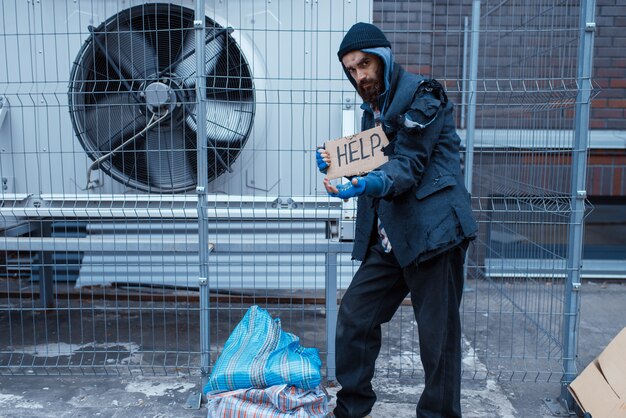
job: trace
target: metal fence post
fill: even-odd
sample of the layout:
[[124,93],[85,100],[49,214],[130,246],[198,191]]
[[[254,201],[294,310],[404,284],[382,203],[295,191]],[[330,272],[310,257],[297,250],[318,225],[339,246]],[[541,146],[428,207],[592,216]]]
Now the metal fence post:
[[[464,177],[466,189],[471,196],[472,192],[473,169],[474,153],[474,148],[476,124],[477,90],[479,38],[481,5],[481,0],[474,0],[472,6],[471,37],[469,64],[469,80],[466,80],[467,72],[465,62],[466,50],[464,45],[463,66],[463,108],[466,100],[467,101],[467,120],[462,120],[462,126],[466,128],[466,142],[464,164]],[[468,268],[469,250],[465,256],[465,260],[463,268],[463,277],[468,278]],[[469,86],[468,92],[465,92],[465,86]],[[469,93],[469,101],[466,99]],[[467,18],[465,22],[467,29]]]
[[[42,309],[49,309],[55,307],[54,284],[53,257],[53,251],[40,251],[39,256],[40,262],[39,275],[40,305]],[[42,221],[40,225],[40,237],[51,237],[51,222],[47,221]]]
[[575,112],[574,140],[572,154],[571,195],[572,207],[569,226],[567,266],[567,281],[565,291],[565,305],[563,323],[563,368],[564,372],[561,381],[561,402],[570,409],[573,405],[573,399],[566,388],[573,381],[577,373],[576,366],[579,310],[580,306],[580,274],[582,259],[584,214],[585,210],[587,158],[591,93],[591,79],[593,55],[593,43],[595,27],[595,0],[583,0],[581,7],[579,23],[579,38],[577,79],[578,87]]
[[338,310],[337,303],[337,271],[338,267],[337,260],[337,252],[326,251],[325,256],[325,268],[326,308],[326,340],[327,356],[326,360],[327,368],[327,380],[331,381],[335,380],[336,367],[335,360],[335,341],[337,314]]
[[209,295],[210,291],[208,264],[209,251],[208,234],[208,205],[206,193],[208,184],[208,161],[206,131],[206,104],[207,100],[206,93],[205,66],[205,41],[206,37],[205,16],[205,0],[196,0],[194,24],[196,59],[196,67],[197,149],[197,196],[199,257],[200,323],[200,369],[202,376],[202,387],[207,381],[210,365],[210,304]]
[[460,128],[465,130],[466,126],[466,111],[468,88],[467,89],[468,79],[468,60],[467,55],[468,51],[469,31],[469,20],[467,16],[464,17],[463,36],[462,77],[461,96]]
[[472,193],[473,161],[476,118],[477,92],[478,64],[479,36],[480,24],[481,0],[474,0],[472,7],[471,38],[471,45],[469,63],[469,91],[466,142],[465,159],[464,163],[465,185],[469,193]]

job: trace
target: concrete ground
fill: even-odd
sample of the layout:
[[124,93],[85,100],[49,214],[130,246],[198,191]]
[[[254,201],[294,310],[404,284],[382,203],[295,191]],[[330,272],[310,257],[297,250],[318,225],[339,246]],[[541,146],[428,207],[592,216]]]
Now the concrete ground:
[[[0,375],[0,417],[14,418],[21,417],[61,418],[68,417],[148,417],[206,417],[206,409],[184,409],[189,395],[200,390],[200,377],[186,374],[161,376],[89,375],[58,376],[29,373],[28,368],[19,368],[20,375]],[[498,379],[488,377],[479,379],[463,378],[462,405],[465,418],[480,417],[547,417],[552,415],[544,400],[557,398],[561,390],[558,379],[520,379]],[[593,282],[584,284],[582,290],[578,348],[579,356],[578,363],[580,371],[594,358],[626,324],[626,283],[607,283]],[[388,417],[401,418],[414,416],[414,406],[422,387],[419,372],[415,379],[401,377],[377,377],[374,383],[379,399],[372,413],[373,417]],[[337,388],[329,386],[328,391],[333,396]]]

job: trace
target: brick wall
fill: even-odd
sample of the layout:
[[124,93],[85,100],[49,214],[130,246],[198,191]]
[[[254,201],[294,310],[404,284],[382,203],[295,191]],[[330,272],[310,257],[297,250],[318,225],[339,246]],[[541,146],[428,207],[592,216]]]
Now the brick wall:
[[[576,88],[578,6],[568,2],[540,3],[534,2],[483,2],[479,62],[479,78],[484,81],[478,85],[478,127],[515,128],[540,128],[557,129],[571,126]],[[459,104],[461,99],[463,66],[464,18],[471,17],[471,0],[374,0],[373,19],[389,36],[397,61],[410,71],[435,77],[444,83],[452,99]],[[626,130],[626,3],[622,0],[597,0],[593,76],[599,92],[592,105],[591,124],[592,129]]]
[[626,3],[622,0],[596,0],[596,30],[594,54],[593,80],[601,90],[598,95],[592,103],[591,122],[591,128],[596,129],[626,130]]
[[422,74],[430,74],[432,70],[433,16],[433,0],[427,0],[421,1],[397,0],[395,1],[374,1],[373,12],[373,22],[379,26],[387,35],[392,45],[396,62],[400,63],[409,71]]

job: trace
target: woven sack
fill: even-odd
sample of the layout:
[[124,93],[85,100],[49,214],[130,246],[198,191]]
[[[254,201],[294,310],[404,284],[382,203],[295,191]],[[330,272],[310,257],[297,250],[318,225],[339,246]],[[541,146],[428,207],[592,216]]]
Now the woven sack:
[[317,349],[301,347],[297,336],[282,330],[279,318],[273,319],[268,312],[256,306],[252,306],[232,332],[214,366],[204,389],[204,393],[252,388],[265,388],[277,385],[294,386],[305,390],[317,387],[321,382],[321,361]]
[[233,418],[324,418],[328,412],[328,396],[321,386],[308,390],[301,389],[293,386],[279,385],[263,389],[252,388],[218,393],[209,395],[207,405],[208,417]]

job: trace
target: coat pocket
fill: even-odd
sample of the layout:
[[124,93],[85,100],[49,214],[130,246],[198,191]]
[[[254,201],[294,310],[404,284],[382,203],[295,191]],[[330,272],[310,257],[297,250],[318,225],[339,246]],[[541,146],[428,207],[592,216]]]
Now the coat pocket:
[[419,187],[415,193],[416,198],[420,200],[437,192],[445,188],[454,186],[457,184],[454,176],[450,175],[445,175],[437,177],[432,180],[427,182]]
[[475,220],[472,215],[471,207],[464,209],[457,206],[453,206],[453,208],[459,221],[463,234],[467,237],[475,237],[478,228]]
[[443,208],[439,215],[443,217],[427,232],[427,243],[429,247],[429,250],[434,250],[445,246],[457,240],[459,236],[459,221],[456,213],[453,208]]

